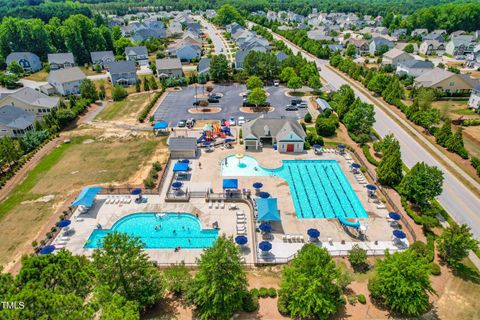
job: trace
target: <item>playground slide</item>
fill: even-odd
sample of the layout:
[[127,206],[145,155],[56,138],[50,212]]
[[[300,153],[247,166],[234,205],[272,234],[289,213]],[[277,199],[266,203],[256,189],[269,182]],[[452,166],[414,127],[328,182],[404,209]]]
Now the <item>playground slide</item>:
[[206,136],[205,132],[203,132],[201,136],[199,136],[201,137],[197,139],[197,143],[200,143],[205,140]]
[[348,227],[351,227],[357,229],[360,227],[360,223],[357,221],[358,222],[353,222],[346,220],[347,219],[343,217],[339,217],[338,219],[340,223]]

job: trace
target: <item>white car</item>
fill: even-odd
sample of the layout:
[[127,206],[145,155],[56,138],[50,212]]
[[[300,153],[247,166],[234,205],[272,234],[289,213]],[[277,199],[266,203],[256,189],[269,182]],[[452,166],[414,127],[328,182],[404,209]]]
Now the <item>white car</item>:
[[236,121],[234,117],[231,117],[229,120],[230,126],[235,126],[236,125]]
[[239,117],[238,118],[238,122],[237,122],[239,126],[243,125],[245,122],[245,117],[241,116]]

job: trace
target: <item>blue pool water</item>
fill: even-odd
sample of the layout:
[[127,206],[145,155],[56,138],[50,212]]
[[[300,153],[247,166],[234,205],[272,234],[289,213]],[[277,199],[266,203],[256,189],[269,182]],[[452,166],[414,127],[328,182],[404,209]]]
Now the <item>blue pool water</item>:
[[[338,217],[355,218],[367,218],[368,216],[339,165],[335,160],[283,160],[281,168],[273,169],[269,169],[261,168],[253,157],[246,156],[240,161],[233,156],[227,158],[227,163],[222,160],[222,176],[276,176],[285,179],[288,183],[296,212],[297,218],[334,218]],[[266,191],[274,194],[274,190],[264,190]]]
[[[175,213],[167,213],[161,218],[156,217],[155,213],[135,213],[120,219],[110,229],[94,230],[90,236],[84,247],[87,248],[95,248],[102,247],[103,238],[108,234],[112,232],[123,232],[133,236],[139,237],[144,244],[146,248],[174,248],[178,247],[185,248],[207,248],[211,246],[218,236],[218,230],[210,229],[202,229],[199,219],[190,214],[184,213],[179,214]],[[161,227],[157,231],[155,228],[157,225]]]

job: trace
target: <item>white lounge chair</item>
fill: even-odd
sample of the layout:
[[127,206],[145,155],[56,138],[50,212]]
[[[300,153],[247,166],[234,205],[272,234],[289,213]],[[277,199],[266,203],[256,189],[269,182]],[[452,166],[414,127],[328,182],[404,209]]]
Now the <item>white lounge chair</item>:
[[285,243],[287,239],[287,237],[288,236],[284,235],[283,234],[282,239]]
[[111,200],[111,199],[112,198],[108,197],[105,202],[105,204],[110,204]]
[[208,204],[209,209],[212,209],[213,207],[213,202],[215,201],[209,201],[209,206]]
[[219,207],[219,202],[216,202],[215,205],[215,209],[218,209]]
[[224,209],[225,208],[225,204],[223,200],[221,202],[221,207],[220,205],[221,209]]
[[120,200],[120,197],[116,197],[114,203],[115,204],[119,204]]
[[378,210],[379,209],[384,209],[387,207],[382,203],[381,203],[376,206]]

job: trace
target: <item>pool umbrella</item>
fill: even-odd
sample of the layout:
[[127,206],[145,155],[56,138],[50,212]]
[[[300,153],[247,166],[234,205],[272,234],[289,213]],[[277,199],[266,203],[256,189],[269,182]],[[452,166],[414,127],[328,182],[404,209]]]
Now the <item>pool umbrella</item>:
[[142,193],[142,189],[140,188],[136,188],[132,190],[131,193],[133,195],[138,195]]
[[184,159],[179,161],[180,163],[184,163],[189,164],[190,162],[191,161],[187,159]]
[[406,234],[403,231],[399,230],[394,230],[393,233],[394,236],[399,239],[404,239],[406,238]]
[[318,238],[320,235],[320,231],[314,228],[310,228],[312,229],[308,229],[307,232],[308,236],[312,238]]
[[182,182],[177,181],[173,183],[172,182],[172,187],[178,189],[182,186]]
[[270,194],[267,192],[261,192],[257,195],[261,198],[264,198],[265,199],[270,197]]
[[369,184],[367,184],[366,187],[369,191],[373,191],[377,190],[377,187],[373,185]]
[[253,185],[253,188],[258,189],[262,188],[263,186],[263,184],[259,182],[255,182]]
[[43,255],[44,254],[50,254],[55,250],[55,246],[53,245],[49,245],[44,247],[38,252]]
[[391,212],[388,214],[390,218],[396,221],[397,221],[401,219],[401,216],[396,212]]
[[315,149],[320,149],[322,146],[318,144],[314,144],[312,147]]
[[356,163],[352,163],[351,166],[353,168],[358,169],[362,166],[360,164]]
[[260,223],[259,229],[263,232],[271,232],[272,230],[272,226],[270,224],[266,223],[262,223],[261,225]]
[[248,241],[247,237],[242,235],[235,237],[235,242],[240,245],[245,245]]
[[259,243],[259,249],[265,252],[270,251],[272,248],[272,244],[270,242],[266,241],[263,241]]
[[61,220],[61,221],[57,223],[57,226],[60,228],[64,228],[70,225],[71,224],[71,220],[64,219],[66,220]]

